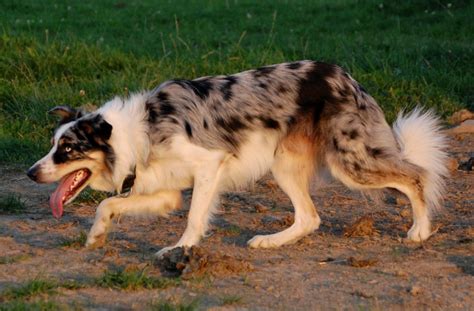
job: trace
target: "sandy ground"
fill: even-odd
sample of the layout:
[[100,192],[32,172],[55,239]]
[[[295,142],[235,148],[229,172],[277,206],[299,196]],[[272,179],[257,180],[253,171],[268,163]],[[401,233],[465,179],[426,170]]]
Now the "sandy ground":
[[[455,159],[444,209],[434,220],[436,234],[423,244],[407,242],[404,238],[411,224],[411,212],[406,200],[396,193],[387,193],[383,203],[377,204],[337,183],[313,191],[312,196],[322,219],[320,229],[294,245],[269,250],[249,249],[245,242],[256,234],[277,232],[289,226],[292,220],[292,208],[288,199],[275,185],[270,177],[266,177],[248,191],[231,192],[222,196],[220,211],[216,216],[208,236],[196,251],[203,260],[194,267],[189,268],[180,285],[161,289],[127,291],[100,287],[93,285],[77,290],[58,289],[56,293],[33,298],[54,301],[61,305],[82,309],[146,309],[158,301],[179,305],[195,301],[198,309],[336,309],[352,310],[367,309],[439,309],[462,310],[474,309],[474,213],[474,176],[472,171],[456,170],[456,166],[474,155],[474,134],[461,134],[451,137],[450,155]],[[27,203],[27,212],[16,215],[0,214],[0,258],[16,258],[13,262],[0,264],[0,293],[11,286],[19,286],[29,280],[37,278],[86,282],[100,276],[107,269],[138,267],[146,270],[149,275],[162,275],[152,256],[160,248],[175,243],[185,227],[190,191],[185,192],[186,203],[184,208],[169,217],[152,219],[124,218],[114,225],[106,246],[100,249],[90,250],[80,247],[64,247],[64,241],[74,238],[91,227],[96,206],[84,204],[69,206],[61,220],[54,220],[48,207],[48,196],[53,187],[31,183],[19,168],[0,166],[2,193],[10,192],[19,194]],[[353,227],[359,220],[361,228]]]

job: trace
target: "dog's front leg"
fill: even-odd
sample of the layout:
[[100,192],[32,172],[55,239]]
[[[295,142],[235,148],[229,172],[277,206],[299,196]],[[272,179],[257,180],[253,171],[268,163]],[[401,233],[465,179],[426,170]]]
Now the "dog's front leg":
[[118,196],[106,199],[98,206],[94,223],[88,235],[86,246],[91,248],[102,246],[105,242],[107,233],[112,219],[121,215],[156,215],[165,216],[171,211],[180,207],[182,203],[181,192],[177,190],[169,190],[165,191],[160,191],[153,194],[141,195],[131,195],[127,197],[122,197]]
[[165,253],[174,248],[183,246],[188,247],[196,245],[205,234],[207,230],[209,219],[216,201],[219,190],[219,185],[223,172],[224,164],[229,157],[216,161],[214,161],[202,166],[195,175],[194,180],[193,196],[192,197],[187,226],[182,236],[175,246],[166,247],[157,252],[156,255],[158,258],[162,257]]

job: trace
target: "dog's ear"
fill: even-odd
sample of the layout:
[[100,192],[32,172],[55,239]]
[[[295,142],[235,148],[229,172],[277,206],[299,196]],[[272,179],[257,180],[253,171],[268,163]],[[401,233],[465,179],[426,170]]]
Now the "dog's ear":
[[112,125],[107,122],[101,115],[97,115],[89,120],[89,118],[81,120],[77,123],[78,128],[86,134],[86,136],[93,138],[98,143],[107,141],[110,137],[112,133]]
[[74,108],[67,106],[61,105],[63,106],[57,106],[48,111],[49,114],[54,115],[61,117],[59,124],[61,125],[75,120],[81,117],[83,114],[82,110],[78,110]]

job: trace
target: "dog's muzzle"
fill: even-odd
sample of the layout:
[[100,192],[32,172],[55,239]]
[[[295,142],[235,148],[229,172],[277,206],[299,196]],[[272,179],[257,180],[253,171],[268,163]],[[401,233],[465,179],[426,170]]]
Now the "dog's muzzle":
[[38,178],[39,167],[38,165],[34,165],[26,173],[29,178],[34,181],[37,182]]

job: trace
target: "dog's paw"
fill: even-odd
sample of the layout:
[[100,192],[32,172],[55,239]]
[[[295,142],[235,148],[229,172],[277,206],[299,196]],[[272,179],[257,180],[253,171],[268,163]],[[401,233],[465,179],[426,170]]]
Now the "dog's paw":
[[106,242],[106,235],[105,233],[97,236],[88,236],[87,241],[86,239],[85,247],[89,249],[93,249],[100,248],[104,246]]
[[416,242],[420,242],[426,240],[432,235],[431,228],[430,224],[426,222],[420,222],[418,223],[414,223],[410,230],[409,230],[407,235],[408,239]]
[[252,248],[274,248],[278,247],[282,245],[282,243],[272,235],[257,235],[247,242],[248,245]]
[[165,247],[163,248],[159,251],[154,254],[155,258],[158,259],[162,259],[164,255],[165,254],[173,249],[177,247],[178,246],[171,246],[169,247]]

